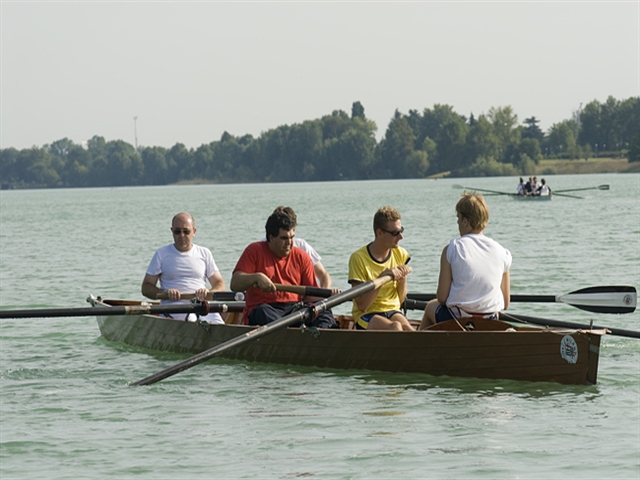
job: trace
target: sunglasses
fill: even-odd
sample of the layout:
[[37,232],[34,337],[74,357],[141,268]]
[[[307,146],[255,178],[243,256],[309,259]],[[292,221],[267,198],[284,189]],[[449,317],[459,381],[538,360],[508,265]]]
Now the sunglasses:
[[189,234],[190,236],[191,231],[190,229],[172,228],[172,233],[175,235],[180,235],[181,233],[188,236]]
[[405,229],[403,228],[405,227],[401,227],[401,229],[396,231],[391,231],[383,229],[380,229],[384,232],[388,233],[393,236],[396,237],[403,233]]

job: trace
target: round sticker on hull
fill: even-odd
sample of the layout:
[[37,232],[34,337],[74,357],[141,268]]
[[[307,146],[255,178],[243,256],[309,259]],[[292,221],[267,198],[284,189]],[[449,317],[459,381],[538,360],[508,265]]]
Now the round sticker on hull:
[[565,335],[562,340],[560,345],[561,355],[568,363],[575,364],[578,358],[578,348],[576,343],[574,339],[569,335]]

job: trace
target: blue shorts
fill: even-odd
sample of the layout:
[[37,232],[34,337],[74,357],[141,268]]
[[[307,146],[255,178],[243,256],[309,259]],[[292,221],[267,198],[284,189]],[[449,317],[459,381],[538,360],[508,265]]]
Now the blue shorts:
[[402,312],[395,310],[383,312],[372,312],[361,316],[359,321],[355,325],[357,330],[366,330],[366,327],[362,326],[360,322],[366,323],[367,327],[372,317],[376,315],[382,316],[390,320],[395,314],[402,314]]

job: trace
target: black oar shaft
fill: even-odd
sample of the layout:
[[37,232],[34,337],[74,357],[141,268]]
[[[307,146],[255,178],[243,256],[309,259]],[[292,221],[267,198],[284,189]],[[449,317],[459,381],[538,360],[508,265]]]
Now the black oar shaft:
[[557,301],[556,296],[550,295],[510,295],[510,301],[513,302],[541,303],[553,303]]
[[284,291],[296,293],[300,295],[313,297],[326,298],[332,296],[332,290],[324,288],[309,286],[290,285],[280,284],[275,284],[277,291]]
[[318,315],[333,307],[362,295],[383,285],[392,279],[388,275],[371,281],[364,283],[326,299],[314,303],[312,307],[304,308],[266,325],[261,326],[246,333],[198,354],[169,368],[131,384],[137,386],[150,385],[208,360],[226,351],[262,337],[291,325],[311,319],[313,315]]
[[[195,304],[153,305],[141,305],[102,307],[64,308],[36,309],[10,310],[0,311],[0,319],[15,318],[44,318],[67,317],[100,316],[131,315],[153,314],[157,315],[162,314],[193,313],[204,315],[207,310],[205,305],[197,303]],[[244,307],[244,302],[209,302],[209,312],[229,312],[233,311],[240,312]]]
[[609,327],[583,324],[571,322],[566,322],[532,317],[501,312],[500,315],[500,320],[512,321],[516,321],[520,323],[527,323],[544,326],[560,327],[564,328],[585,330],[598,329],[606,329],[613,335],[635,338],[640,338],[640,332],[629,330]]
[[[557,301],[556,297],[552,295],[511,295],[510,298],[511,302],[518,302],[541,303],[553,303]],[[431,294],[409,293],[407,296],[408,299],[423,301],[428,301],[436,298],[436,294]]]

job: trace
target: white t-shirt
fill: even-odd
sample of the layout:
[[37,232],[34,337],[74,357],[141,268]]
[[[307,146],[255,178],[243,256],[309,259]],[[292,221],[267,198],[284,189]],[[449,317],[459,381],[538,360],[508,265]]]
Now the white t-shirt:
[[[160,285],[163,290],[174,288],[183,293],[192,293],[201,288],[207,288],[207,281],[218,269],[210,250],[194,244],[188,252],[182,252],[176,249],[174,243],[159,248],[154,254],[146,273],[153,276],[160,275]],[[214,312],[200,318],[211,323],[224,323],[220,315]],[[182,300],[175,302],[168,300],[162,300],[161,304],[180,304],[189,303],[189,300]],[[187,314],[171,314],[172,318],[184,319]]]
[[448,307],[456,306],[468,313],[494,313],[504,309],[504,301],[501,288],[502,275],[509,270],[512,262],[511,253],[494,240],[481,234],[468,234],[463,236],[452,239],[449,244],[446,257],[452,268],[452,283],[449,295],[446,303]]

